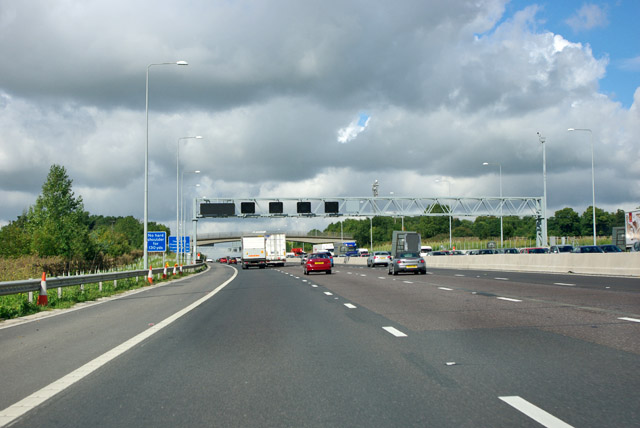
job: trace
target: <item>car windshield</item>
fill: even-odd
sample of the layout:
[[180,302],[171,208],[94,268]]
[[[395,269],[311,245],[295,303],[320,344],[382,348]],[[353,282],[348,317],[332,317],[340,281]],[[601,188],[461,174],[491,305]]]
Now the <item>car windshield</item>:
[[329,258],[329,257],[328,253],[316,253],[318,254],[313,254],[309,257],[312,258]]
[[416,258],[420,257],[418,253],[410,252],[403,252],[405,253],[401,253],[400,256],[402,258]]

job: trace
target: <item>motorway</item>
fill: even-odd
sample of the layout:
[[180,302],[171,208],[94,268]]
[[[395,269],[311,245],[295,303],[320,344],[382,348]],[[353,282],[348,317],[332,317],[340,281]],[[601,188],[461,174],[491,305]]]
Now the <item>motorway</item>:
[[335,427],[569,427],[640,426],[640,279],[587,276],[430,269],[428,275],[387,275],[386,269],[336,264],[331,275],[319,274],[304,276],[300,264],[264,270],[242,270],[214,263],[209,271],[92,304],[28,320],[0,323],[0,427],[125,427],[136,426],[171,427]]

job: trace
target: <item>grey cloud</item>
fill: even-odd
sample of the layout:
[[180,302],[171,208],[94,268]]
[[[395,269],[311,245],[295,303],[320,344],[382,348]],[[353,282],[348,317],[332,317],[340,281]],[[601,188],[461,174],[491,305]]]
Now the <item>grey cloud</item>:
[[[201,169],[201,191],[209,196],[260,195],[276,192],[367,194],[374,178],[398,192],[443,192],[435,178],[451,177],[458,195],[495,194],[497,173],[481,165],[485,161],[502,163],[506,192],[527,196],[541,194],[541,150],[535,131],[546,134],[551,204],[590,205],[589,198],[578,196],[590,171],[590,153],[583,136],[567,135],[567,127],[592,127],[598,140],[595,150],[608,204],[628,204],[640,179],[637,165],[624,159],[640,159],[636,142],[640,132],[635,105],[629,112],[596,91],[608,64],[608,58],[594,58],[589,48],[554,34],[536,31],[535,20],[540,11],[532,6],[503,21],[504,1],[470,2],[301,2],[286,0],[263,2],[49,2],[32,0],[4,4],[0,16],[0,51],[7,60],[0,64],[0,126],[0,191],[12,194],[11,202],[0,209],[0,218],[6,221],[21,212],[30,193],[34,202],[51,163],[65,165],[91,213],[141,216],[145,128],[145,74],[148,63],[188,60],[188,67],[166,66],[151,67],[149,100],[150,218],[169,222],[175,218],[175,156],[178,137],[201,134],[206,138],[181,144],[181,169]],[[372,116],[367,129],[345,145],[337,143],[337,131],[364,110]]]

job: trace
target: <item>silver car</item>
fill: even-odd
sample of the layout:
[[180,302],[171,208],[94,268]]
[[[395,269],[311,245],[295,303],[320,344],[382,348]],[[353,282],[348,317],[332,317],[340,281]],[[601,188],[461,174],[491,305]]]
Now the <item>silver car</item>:
[[400,272],[412,272],[415,274],[426,274],[426,264],[424,258],[420,256],[420,254],[416,252],[403,252],[398,254],[389,264],[388,274],[396,275]]
[[367,262],[367,267],[373,267],[379,264],[382,264],[386,266],[391,262],[391,256],[389,252],[383,251],[376,251],[368,257]]

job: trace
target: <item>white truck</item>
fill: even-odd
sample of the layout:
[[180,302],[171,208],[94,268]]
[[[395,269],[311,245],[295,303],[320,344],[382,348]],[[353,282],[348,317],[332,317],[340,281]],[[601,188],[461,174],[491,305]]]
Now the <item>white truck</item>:
[[330,252],[332,255],[334,252],[334,244],[332,243],[324,243],[320,244],[314,244],[313,247],[313,253],[324,252]]
[[254,236],[241,236],[242,251],[241,256],[242,269],[247,269],[252,266],[256,266],[262,269],[266,267],[267,260],[266,255],[266,240],[264,235],[260,235]]
[[284,266],[286,262],[286,234],[282,233],[274,233],[265,235],[266,258],[266,265]]
[[640,251],[640,210],[625,212],[625,235],[626,247],[631,251],[637,252]]

